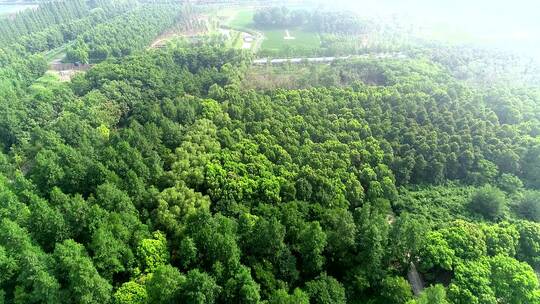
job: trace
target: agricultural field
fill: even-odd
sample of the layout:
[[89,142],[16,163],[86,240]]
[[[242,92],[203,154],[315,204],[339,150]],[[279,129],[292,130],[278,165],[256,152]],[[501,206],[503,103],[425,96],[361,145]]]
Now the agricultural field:
[[0,4],[0,17],[4,17],[21,11],[26,9],[33,8],[37,7],[37,5],[17,4]]

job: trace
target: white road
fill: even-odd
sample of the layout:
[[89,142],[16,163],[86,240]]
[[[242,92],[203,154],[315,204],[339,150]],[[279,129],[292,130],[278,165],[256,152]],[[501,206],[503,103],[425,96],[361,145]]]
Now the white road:
[[375,59],[404,59],[408,57],[402,53],[378,53],[374,54],[370,54],[349,56],[335,57],[317,57],[295,58],[279,58],[275,59],[265,58],[255,59],[252,63],[256,65],[273,64],[296,63],[308,62],[311,63],[325,63],[332,62],[338,60],[343,60],[366,59],[370,58]]

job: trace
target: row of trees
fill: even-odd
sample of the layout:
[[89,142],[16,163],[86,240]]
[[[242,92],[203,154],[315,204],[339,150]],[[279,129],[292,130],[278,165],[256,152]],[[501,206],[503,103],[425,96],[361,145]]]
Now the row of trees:
[[269,7],[258,10],[254,15],[253,20],[256,26],[262,28],[276,28],[299,27],[303,26],[317,32],[323,33],[346,34],[351,35],[366,34],[371,24],[367,20],[363,20],[353,13],[345,12],[330,12],[299,10],[290,10],[285,7]]
[[85,63],[102,61],[110,57],[119,57],[128,55],[135,51],[143,49],[149,45],[153,39],[165,30],[171,27],[180,20],[185,17],[181,12],[179,4],[150,4],[148,5],[143,5],[109,22],[100,24],[91,30],[84,33],[75,44],[70,47],[67,52],[67,60],[74,62],[81,62]]
[[0,19],[0,46],[5,46],[18,40],[22,36],[29,35],[36,32],[39,32],[52,25],[57,25],[70,22],[70,21],[81,18],[87,14],[90,8],[85,0],[74,0],[72,1],[52,1],[40,4],[37,9],[31,9],[20,12],[13,18]]
[[30,53],[36,53],[54,49],[74,40],[78,37],[91,30],[96,26],[100,24],[105,23],[119,15],[133,8],[135,3],[131,2],[104,2],[102,6],[91,10],[88,15],[82,18],[56,25],[51,26],[42,31],[35,32],[31,34],[21,37],[16,42],[20,44]]

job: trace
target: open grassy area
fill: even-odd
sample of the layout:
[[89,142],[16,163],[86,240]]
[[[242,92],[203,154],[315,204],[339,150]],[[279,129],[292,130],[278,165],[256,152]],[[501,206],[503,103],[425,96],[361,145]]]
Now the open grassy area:
[[286,35],[284,28],[279,30],[271,30],[263,31],[265,38],[262,45],[262,50],[268,50],[277,51],[282,50],[288,47],[317,48],[320,47],[321,42],[318,34],[314,32],[304,31],[301,29],[288,29],[290,36],[295,38],[293,39],[283,39]]
[[231,27],[238,28],[249,28],[253,29],[253,17],[255,13],[255,10],[251,9],[241,9],[243,10],[233,11],[233,13],[232,17],[227,24]]
[[[291,48],[310,49],[316,49],[320,47],[321,43],[319,35],[314,32],[304,30],[301,28],[277,29],[266,29],[256,28],[253,22],[253,16],[255,13],[255,9],[244,8],[236,10],[232,9],[220,12],[220,17],[227,20],[225,24],[230,27],[239,30],[243,30],[252,32],[255,31],[260,33],[264,36],[260,50],[264,54],[282,54],[285,56],[286,50],[290,50]],[[288,30],[291,37],[295,39],[283,39],[286,35],[286,30]]]
[[6,16],[12,14],[13,14],[26,9],[36,7],[36,5],[31,5],[23,4],[17,5],[19,4],[0,4],[0,17]]

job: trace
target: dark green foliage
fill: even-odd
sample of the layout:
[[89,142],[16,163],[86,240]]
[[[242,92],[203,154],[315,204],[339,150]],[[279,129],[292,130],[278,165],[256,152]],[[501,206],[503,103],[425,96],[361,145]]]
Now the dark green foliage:
[[[64,41],[76,40],[69,52],[71,59],[106,60],[68,83],[60,83],[49,75],[40,78],[45,68],[43,57],[29,53],[58,44],[62,38],[51,35],[51,45],[12,46],[0,53],[0,294],[5,303],[372,303],[531,303],[538,303],[539,286],[532,269],[540,269],[540,232],[536,196],[540,95],[537,89],[507,87],[479,90],[457,79],[447,67],[419,58],[341,62],[327,66],[328,83],[343,81],[348,87],[324,87],[318,83],[307,89],[252,91],[242,86],[252,55],[217,44],[188,45],[180,40],[160,50],[144,51],[148,42],[183,13],[172,4],[118,2],[118,8],[105,9],[110,1],[92,1],[84,4],[99,10],[60,20]],[[414,263],[429,287],[415,299],[405,275]],[[320,31],[340,31],[354,21],[331,13],[322,22]],[[106,18],[88,29],[85,18]]]
[[536,191],[529,191],[525,192],[524,196],[520,199],[518,207],[518,211],[521,216],[526,219],[537,222],[540,222],[540,192]]
[[311,17],[309,12],[301,10],[293,10],[291,11],[285,7],[269,7],[258,10],[254,15],[253,18],[255,25],[261,28],[276,27],[280,28],[301,26],[308,22]]
[[[0,20],[0,44],[6,44],[11,42],[22,36],[36,32],[53,24],[58,24],[67,23],[71,20],[81,17],[88,12],[89,8],[86,2],[81,0],[75,0],[73,1],[54,1],[41,4],[38,9],[21,12],[16,16],[14,20],[4,19]],[[35,41],[38,40],[36,36],[31,40]],[[48,37],[42,37],[46,41]]]
[[506,198],[504,193],[497,188],[490,186],[485,186],[485,187],[478,189],[471,198],[470,207],[472,211],[480,214],[489,220],[496,220],[501,218],[506,208]]
[[381,297],[379,300],[380,303],[389,303],[404,304],[413,299],[412,289],[409,284],[405,278],[401,277],[387,277],[382,281],[381,292]]
[[67,50],[68,55],[67,59],[72,62],[77,62],[88,63],[89,61],[96,62],[102,61],[110,57],[119,57],[126,56],[147,46],[152,40],[156,36],[166,29],[171,27],[180,16],[178,7],[171,5],[145,5],[137,8],[127,13],[116,18],[110,22],[98,25],[90,31],[85,32],[81,39]]
[[148,304],[171,304],[176,303],[182,288],[186,281],[186,277],[183,275],[175,268],[170,265],[162,265],[157,268],[149,280],[146,284],[146,289],[148,296]]
[[362,34],[366,32],[371,24],[366,21],[361,19],[353,13],[343,12],[328,12],[300,10],[290,10],[285,7],[268,7],[259,10],[254,14],[253,19],[256,26],[260,28],[281,28],[306,26],[310,29],[322,33],[349,34]]
[[66,287],[62,294],[62,301],[69,303],[107,303],[111,296],[111,285],[104,279],[100,277],[82,245],[78,244],[71,240],[67,240],[62,243],[57,245],[53,255],[55,259],[56,271],[58,275],[60,283]]
[[342,304],[346,303],[345,291],[341,284],[336,280],[332,277],[324,274],[312,281],[307,282],[305,289],[308,294],[310,299],[310,303],[321,304],[328,304],[333,303],[338,304]]
[[202,273],[196,269],[187,273],[185,283],[181,286],[181,290],[178,299],[177,297],[177,302],[189,304],[211,304],[215,303],[220,288],[216,284],[213,278],[206,273]]

